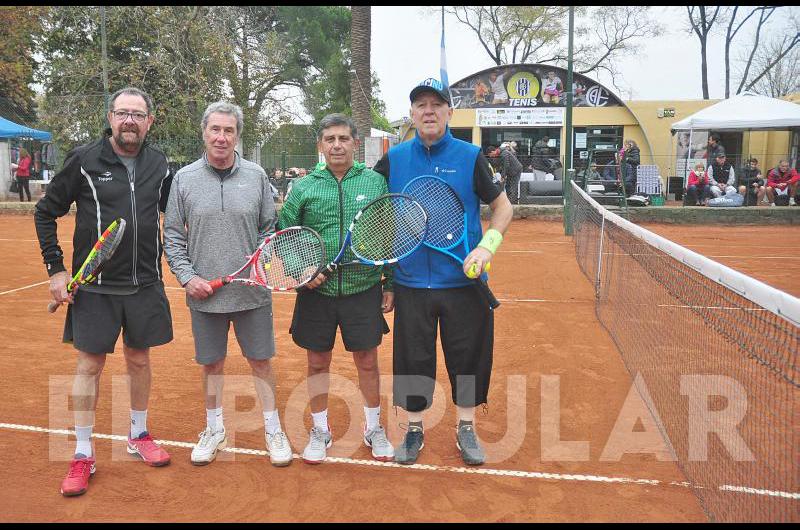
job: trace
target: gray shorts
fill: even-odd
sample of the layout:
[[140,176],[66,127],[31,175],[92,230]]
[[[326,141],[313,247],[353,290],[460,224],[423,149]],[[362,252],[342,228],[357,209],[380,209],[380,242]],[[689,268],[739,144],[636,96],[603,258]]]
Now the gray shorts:
[[196,355],[195,360],[202,365],[214,364],[227,356],[228,333],[232,321],[237,340],[244,356],[249,359],[258,360],[266,360],[272,358],[275,353],[272,306],[268,305],[253,309],[238,312],[220,313],[213,313],[190,310]]

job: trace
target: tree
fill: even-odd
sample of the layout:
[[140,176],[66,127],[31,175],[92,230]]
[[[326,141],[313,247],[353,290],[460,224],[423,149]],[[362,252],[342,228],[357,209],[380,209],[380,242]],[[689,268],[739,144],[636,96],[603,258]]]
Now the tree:
[[[515,63],[551,63],[565,66],[567,61],[566,39],[568,29],[566,25],[569,6],[455,6],[444,9],[473,32],[489,56],[497,65]],[[637,43],[644,39],[661,35],[662,27],[650,14],[650,6],[620,6],[576,7],[577,24],[574,70],[582,75],[603,70],[610,74],[615,81],[618,75],[615,64],[618,58],[635,52]]]
[[777,8],[770,7],[762,10],[754,40],[737,89],[737,94],[744,90],[750,90],[757,86],[762,93],[772,94],[783,92],[779,95],[785,95],[792,86],[794,79],[783,79],[783,75],[788,75],[795,70],[795,66],[797,59],[797,46],[800,41],[800,21],[795,13],[786,19],[787,23],[785,27],[767,32],[769,36],[761,38],[761,30],[766,20]]
[[730,50],[733,42],[737,34],[751,17],[758,12],[760,12],[760,16],[756,32],[756,42],[758,42],[761,30],[764,24],[774,12],[776,8],[760,7],[755,7],[742,19],[737,22],[737,15],[740,6],[733,6],[727,29],[725,41],[725,98],[730,98]]
[[697,36],[700,42],[701,48],[701,80],[703,95],[703,99],[709,99],[708,80],[707,48],[708,38],[720,13],[720,6],[714,7],[713,11],[710,15],[706,12],[707,6],[686,6],[690,28],[690,32],[694,32]]
[[751,90],[764,95],[777,98],[800,91],[800,48],[792,45],[789,51],[786,50],[790,43],[786,41],[774,40],[763,45],[752,59],[751,65],[758,72],[764,72],[747,85],[747,90]]
[[[153,97],[156,120],[149,137],[161,146],[173,160],[189,161],[203,150],[200,135],[200,119],[207,104],[221,98],[223,80],[219,76],[221,56],[215,43],[207,38],[211,33],[207,18],[208,8],[203,6],[129,6],[107,8],[108,42],[108,68],[111,91],[130,85],[140,87]],[[106,126],[101,64],[99,14],[97,8],[88,6],[58,6],[50,9],[37,48],[44,60],[36,78],[44,87],[43,116],[60,147],[65,150],[94,138]]]
[[555,61],[560,55],[560,42],[566,31],[564,21],[569,8],[564,6],[451,6],[444,10],[472,30],[489,56],[497,65],[513,63],[540,62]]
[[350,71],[350,87],[352,114],[361,140],[358,151],[358,161],[364,161],[364,138],[370,135],[372,123],[371,99],[372,83],[372,78],[370,66],[371,34],[371,9],[369,5],[351,6],[352,19],[350,32],[352,61]]
[[34,79],[34,73],[38,65],[33,56],[34,48],[33,36],[41,32],[41,19],[48,9],[42,6],[2,6],[0,12],[0,108],[3,112],[3,116],[16,122],[32,125],[36,122],[34,93],[30,86]]

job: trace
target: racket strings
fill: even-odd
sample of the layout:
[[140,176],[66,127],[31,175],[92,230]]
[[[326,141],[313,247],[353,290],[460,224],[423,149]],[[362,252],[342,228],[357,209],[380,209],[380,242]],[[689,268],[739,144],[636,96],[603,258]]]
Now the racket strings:
[[278,290],[293,289],[307,282],[315,275],[325,258],[324,246],[319,236],[309,230],[299,228],[297,229],[288,229],[274,236],[260,252],[255,271],[261,282],[270,287]]
[[119,219],[110,225],[103,234],[101,239],[96,242],[94,255],[87,261],[81,275],[84,280],[97,275],[102,269],[105,264],[113,255],[121,242],[125,227],[125,223],[124,219]]
[[377,200],[365,209],[353,225],[351,246],[354,254],[363,259],[377,262],[398,259],[413,251],[424,239],[426,230],[426,215],[421,206],[409,197],[393,195]]
[[409,185],[404,191],[415,198],[423,207],[428,215],[428,232],[426,238],[427,245],[445,249],[451,247],[460,240],[465,229],[464,220],[464,209],[463,204],[452,188],[445,183],[433,178],[418,178]]

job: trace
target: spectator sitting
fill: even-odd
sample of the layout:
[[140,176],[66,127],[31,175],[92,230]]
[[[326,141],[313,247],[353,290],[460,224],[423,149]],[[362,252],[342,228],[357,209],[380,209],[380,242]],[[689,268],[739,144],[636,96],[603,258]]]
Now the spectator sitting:
[[589,170],[587,173],[587,180],[600,180],[601,178],[596,162],[592,162],[590,166]]
[[755,158],[751,158],[746,166],[742,170],[739,177],[739,185],[738,187],[739,193],[745,196],[745,206],[754,206],[759,204],[765,196],[766,190],[761,171],[758,167],[758,160]]
[[723,152],[716,155],[715,161],[708,168],[707,173],[711,187],[711,191],[714,197],[720,197],[731,192],[736,193],[735,182],[735,171],[733,167],[726,159],[726,155]]
[[788,205],[795,205],[795,197],[800,180],[800,176],[795,169],[790,168],[788,160],[780,160],[778,167],[769,170],[767,181],[766,194],[771,206],[776,206],[776,199],[781,198],[780,202],[784,202],[781,197],[789,196]]
[[705,171],[704,164],[701,162],[696,164],[695,169],[691,171],[688,178],[685,203],[684,204],[690,206],[698,205],[706,206],[712,194],[708,176]]

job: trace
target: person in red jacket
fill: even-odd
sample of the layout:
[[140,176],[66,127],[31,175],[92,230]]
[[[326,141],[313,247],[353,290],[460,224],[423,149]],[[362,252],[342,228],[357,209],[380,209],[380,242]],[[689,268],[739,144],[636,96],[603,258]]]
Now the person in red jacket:
[[776,196],[780,196],[789,195],[789,205],[795,205],[795,196],[797,192],[798,183],[800,182],[800,176],[795,169],[790,168],[788,160],[780,160],[778,167],[771,169],[768,174],[766,193],[771,206],[775,206],[775,200]]
[[689,173],[686,194],[686,205],[694,206],[698,204],[706,206],[709,199],[712,195],[708,177],[703,163],[701,162],[696,165],[694,170]]
[[32,159],[26,148],[20,148],[19,153],[19,158],[17,163],[12,163],[11,166],[12,170],[16,170],[16,177],[18,181],[18,190],[21,203],[23,200],[23,190],[27,195],[27,201],[31,202],[31,194],[29,186],[31,163],[32,165]]

